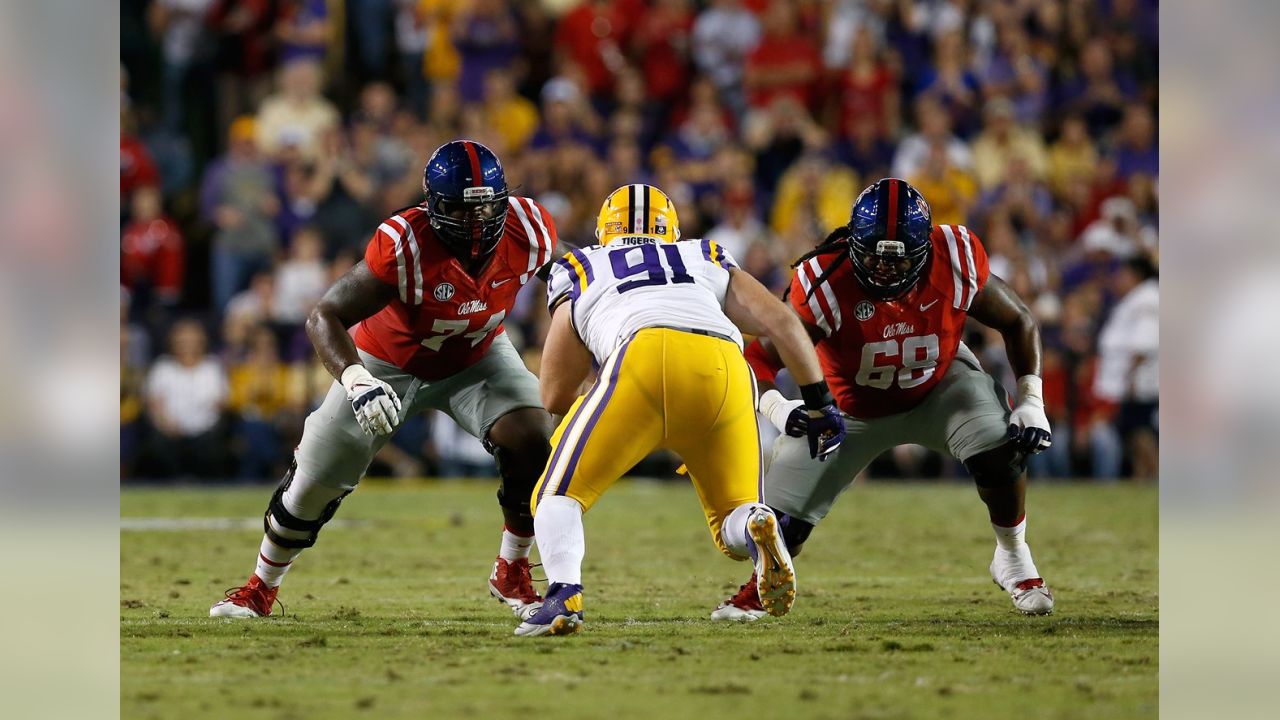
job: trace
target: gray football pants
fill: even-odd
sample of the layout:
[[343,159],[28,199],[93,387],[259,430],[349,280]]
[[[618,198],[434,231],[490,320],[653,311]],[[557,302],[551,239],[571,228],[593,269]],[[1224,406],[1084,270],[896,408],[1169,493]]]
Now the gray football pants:
[[856,476],[884,451],[903,444],[917,444],[946,453],[962,462],[977,454],[994,448],[1006,441],[1010,408],[1007,394],[992,377],[982,370],[977,359],[962,343],[956,356],[942,380],[918,406],[903,413],[872,419],[859,419],[845,415],[846,437],[835,456],[819,462],[810,458],[807,439],[782,435],[775,441],[764,481],[764,499],[771,507],[815,525],[825,517],[838,497],[851,486]]

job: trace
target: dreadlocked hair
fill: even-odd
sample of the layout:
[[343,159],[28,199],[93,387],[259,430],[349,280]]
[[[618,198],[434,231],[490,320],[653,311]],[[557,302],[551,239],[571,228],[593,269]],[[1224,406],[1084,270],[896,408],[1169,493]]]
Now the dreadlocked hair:
[[[791,265],[792,269],[798,268],[801,264],[815,257],[835,250],[842,249],[848,250],[850,246],[849,226],[839,226],[830,232],[828,236],[813,249],[804,254]],[[825,281],[838,270],[842,263],[848,260],[850,256],[849,252],[844,252],[839,255],[821,274],[812,284],[803,301],[808,302],[821,285]],[[786,300],[790,290],[789,285],[782,298]]]

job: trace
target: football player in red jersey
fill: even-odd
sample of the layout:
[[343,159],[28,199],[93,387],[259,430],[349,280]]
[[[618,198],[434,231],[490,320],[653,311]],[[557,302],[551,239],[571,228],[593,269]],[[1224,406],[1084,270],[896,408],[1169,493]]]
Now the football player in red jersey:
[[[836,455],[823,464],[809,462],[804,436],[805,413],[778,392],[773,381],[782,364],[767,338],[752,342],[745,352],[761,384],[760,410],[784,433],[776,441],[764,483],[764,498],[782,520],[789,549],[794,556],[840,495],[876,456],[896,445],[914,443],[948,453],[965,464],[987,509],[997,543],[990,569],[994,582],[1011,595],[1015,608],[1027,614],[1047,614],[1053,610],[1054,598],[1035,566],[1025,539],[1026,456],[1048,447],[1052,441],[1041,392],[1041,345],[1038,327],[1027,307],[1003,281],[989,274],[987,257],[978,236],[964,226],[932,226],[929,205],[917,190],[902,180],[888,177],[865,189],[854,203],[850,221],[797,261],[788,299],[813,338],[830,387],[845,418],[847,438]],[[1016,407],[961,340],[968,317],[1000,331],[1018,381],[1019,400]],[[753,580],[713,612],[713,619],[753,620],[763,615]]]
[[558,238],[550,214],[532,199],[509,195],[503,169],[492,151],[476,142],[453,141],[438,148],[424,167],[424,203],[395,213],[375,230],[363,260],[331,287],[310,315],[305,328],[324,365],[337,380],[322,405],[309,416],[291,468],[268,503],[256,569],[248,582],[211,607],[210,616],[255,617],[269,615],[282,578],[298,554],[312,545],[345,496],[353,491],[372,459],[404,418],[433,408],[447,414],[494,453],[501,478],[498,500],[505,519],[501,549],[489,581],[490,593],[524,619],[542,603],[531,583],[528,558],[534,528],[528,500],[548,457],[552,421],[540,402],[538,383],[504,333],[503,322],[522,286],[551,258]]

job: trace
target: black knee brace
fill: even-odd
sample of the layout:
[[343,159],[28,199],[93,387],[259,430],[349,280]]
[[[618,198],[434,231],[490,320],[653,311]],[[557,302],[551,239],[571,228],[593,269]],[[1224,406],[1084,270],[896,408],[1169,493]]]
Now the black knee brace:
[[793,555],[797,555],[814,528],[814,525],[774,509],[774,513],[779,519],[783,537],[789,552]]
[[[278,546],[290,549],[305,549],[314,545],[321,527],[332,519],[342,501],[351,491],[347,491],[327,504],[319,518],[315,520],[304,520],[293,515],[283,504],[283,496],[292,482],[297,467],[295,461],[291,465],[284,478],[272,496],[264,516],[264,531],[268,538]],[[272,527],[272,519],[279,526],[293,531],[310,533],[308,538],[290,538],[279,535]]]
[[529,515],[530,500],[535,486],[545,467],[550,455],[550,444],[545,438],[532,436],[515,448],[499,446],[489,442],[485,443],[495,459],[501,481],[497,496],[500,506]]
[[1026,469],[1027,463],[1027,454],[1010,441],[990,450],[985,451],[969,458],[964,464],[979,488],[996,488],[1005,487],[1016,482]]

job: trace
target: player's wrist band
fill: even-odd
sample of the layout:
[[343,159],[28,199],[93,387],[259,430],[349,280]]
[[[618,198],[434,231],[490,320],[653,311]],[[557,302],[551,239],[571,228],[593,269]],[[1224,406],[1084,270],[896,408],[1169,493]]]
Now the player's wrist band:
[[834,403],[833,397],[825,380],[811,384],[802,386],[799,388],[803,402],[808,409],[814,410],[818,410]]

